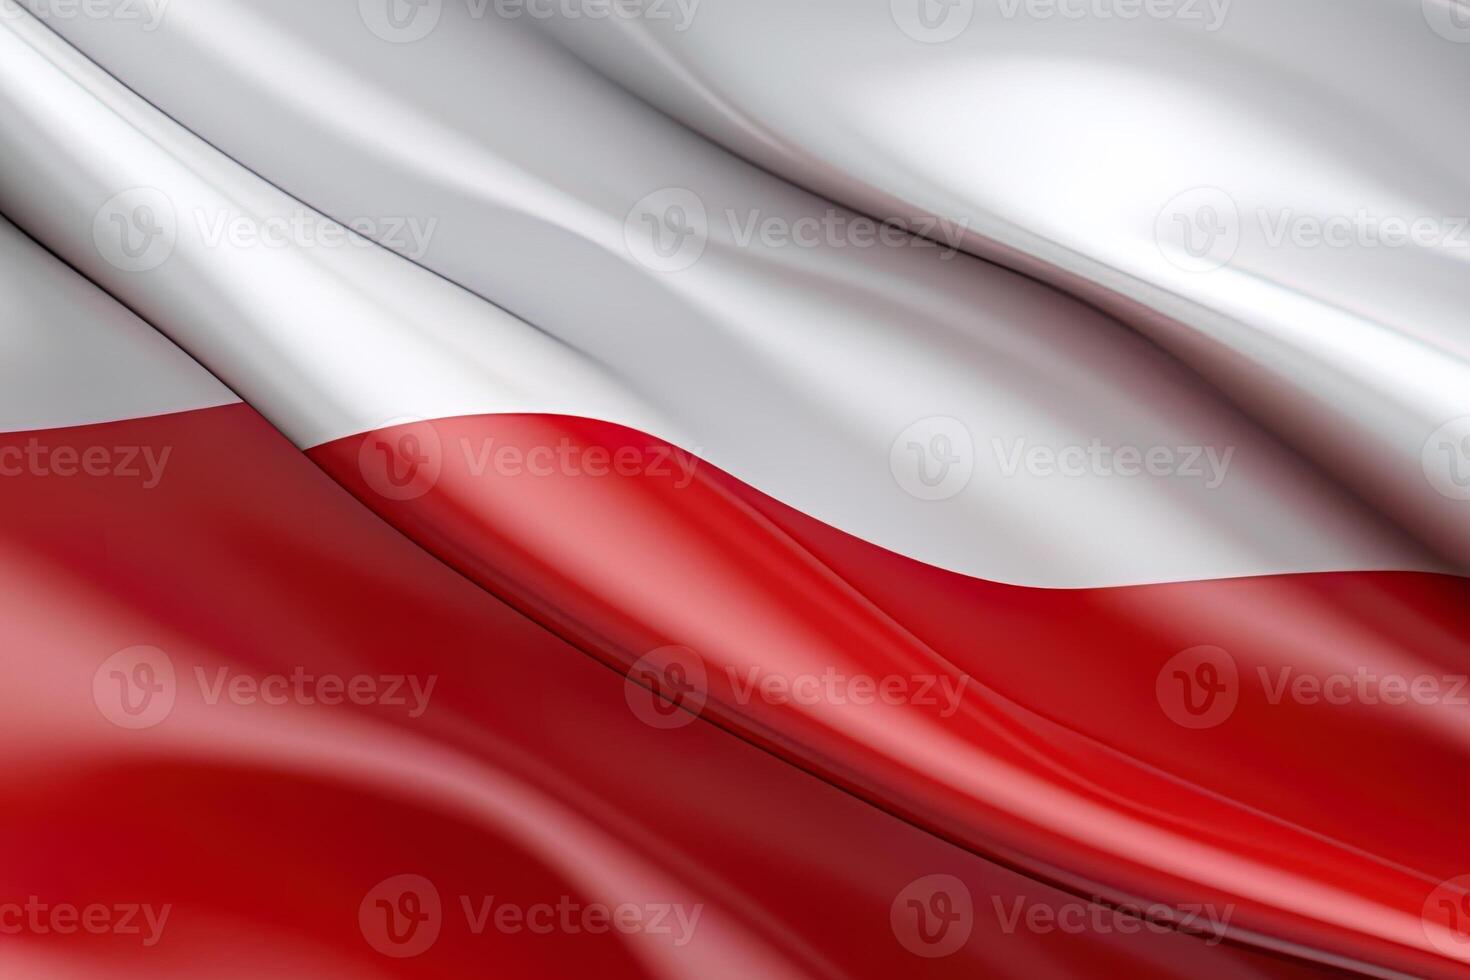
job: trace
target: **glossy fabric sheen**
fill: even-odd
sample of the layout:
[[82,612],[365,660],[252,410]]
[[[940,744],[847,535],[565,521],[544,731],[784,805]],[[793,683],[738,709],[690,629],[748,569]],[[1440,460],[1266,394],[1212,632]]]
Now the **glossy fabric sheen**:
[[[51,450],[114,444],[172,448],[168,477],[152,489],[121,479],[100,494],[92,483],[36,477],[0,480],[0,505],[10,515],[0,539],[7,737],[0,823],[6,842],[0,890],[6,899],[127,901],[173,906],[160,943],[150,948],[128,935],[7,936],[0,957],[6,975],[37,977],[473,976],[725,977],[1040,976],[1096,969],[1127,976],[1308,977],[1315,969],[1180,933],[1108,928],[1048,936],[1003,928],[995,909],[1088,907],[1088,899],[1042,884],[938,839],[702,722],[666,731],[647,726],[629,709],[624,680],[448,569],[361,507],[244,405],[131,421],[0,436],[0,449],[39,440]],[[211,704],[197,674],[266,675],[302,663],[319,673],[437,676],[428,709],[414,718],[404,706]],[[509,903],[682,903],[703,908],[691,937],[605,933],[551,936],[472,929],[460,899],[477,911],[487,894]],[[960,879],[974,898],[973,932],[960,950],[942,959],[920,959],[889,931],[890,906],[910,882],[939,873]],[[414,958],[382,957],[359,932],[357,907],[378,883],[405,873],[431,882],[442,901],[438,940]],[[175,670],[175,699],[168,716],[147,730],[120,729],[98,712],[93,679],[112,652],[141,645],[160,651]]]
[[[1470,377],[1464,365],[1465,254],[1452,240],[1403,248],[1303,245],[1272,230],[1353,216],[1454,219],[1468,210],[1461,101],[1470,53],[1442,0],[1189,3],[1202,17],[1037,16],[1035,2],[706,0],[653,6],[677,15],[591,18],[566,2],[513,18],[476,2],[198,0],[85,17],[43,0],[0,0],[0,628],[8,779],[0,780],[0,973],[19,976],[469,976],[697,978],[1470,976],[1470,853],[1461,819],[1470,742],[1470,503]],[[167,904],[164,940],[10,930],[7,901]],[[480,914],[488,902],[673,908],[670,930],[511,930]],[[419,703],[244,698],[229,686],[292,673],[412,677]],[[1091,446],[1194,454],[1202,475],[1022,466],[1027,447],[1076,460]],[[850,230],[864,221],[909,229],[878,247],[765,241],[762,227]],[[231,236],[275,221],[333,238],[265,244]]]
[[[932,214],[967,230],[966,248],[1036,274],[1119,314],[1349,486],[1462,562],[1470,550],[1463,507],[1426,486],[1414,465],[1426,440],[1445,423],[1469,414],[1470,176],[1458,162],[1470,149],[1458,95],[1470,80],[1470,16],[1458,0],[1247,0],[1149,5],[1162,16],[1129,15],[1130,4],[895,0],[891,3],[711,3],[683,31],[671,20],[553,16],[533,21],[621,84],[732,150],[802,185],[876,215]],[[758,62],[740,54],[759,43]]]
[[[523,23],[477,19],[450,3],[442,27],[418,44],[390,45],[368,31],[350,5],[199,0],[149,33],[77,18],[54,24],[111,72],[212,143],[208,145],[120,85],[22,11],[3,27],[4,150],[24,163],[0,180],[0,205],[24,228],[165,332],[305,448],[405,420],[513,411],[584,415],[648,432],[700,455],[791,506],[884,547],[974,577],[1042,587],[1089,587],[1304,571],[1445,569],[1435,540],[1411,537],[1188,371],[1121,324],[1002,268],[932,248],[775,248],[738,244],[741,221],[854,215],[730,156],[602,79]],[[1207,447],[1233,460],[1221,485],[1172,477],[1047,479],[1005,471],[1006,452],[1020,439],[1033,446]],[[410,263],[382,249],[237,247],[210,239],[222,219],[279,220],[315,208],[344,222],[413,215],[438,221],[427,249]],[[669,187],[693,189],[710,215],[710,240],[694,266],[672,273],[647,267],[628,249],[627,229],[643,198]],[[93,236],[99,207],[139,186],[155,190],[177,221],[175,254],[147,273],[123,271],[101,257]],[[973,476],[957,494],[940,502],[913,497],[889,476],[891,447],[917,422],[955,418],[973,445]]]
[[[1345,957],[1425,970],[1436,954],[1420,918],[1430,891],[1470,857],[1454,843],[1459,786],[1439,777],[1467,764],[1463,708],[1448,704],[1351,706],[1270,698],[1281,672],[1446,675],[1465,662],[1470,593],[1463,578],[1400,573],[1309,575],[1083,591],[1023,589],[968,579],[882,551],[782,506],[696,459],[621,476],[482,472],[481,446],[531,459],[535,447],[574,445],[583,459],[658,458],[648,436],[585,419],[500,415],[421,423],[322,446],[310,454],[364,502],[465,574],[621,671],[644,669],[647,653],[675,645],[687,652],[652,664],[654,683],[676,692],[678,677],[695,678],[696,710],[754,741],[961,844],[1079,883],[1109,882],[1113,902],[1132,894],[1190,896],[1238,908],[1234,927],[1286,949],[1308,947]],[[1184,731],[1158,687],[1177,652],[1202,646],[1224,649],[1238,674],[1237,704],[1219,727]],[[843,677],[944,679],[958,696],[865,704],[856,697],[801,700],[750,692],[772,676],[790,680],[831,669]],[[395,471],[415,479],[397,493],[385,475]],[[626,555],[637,555],[638,578],[626,576]]]

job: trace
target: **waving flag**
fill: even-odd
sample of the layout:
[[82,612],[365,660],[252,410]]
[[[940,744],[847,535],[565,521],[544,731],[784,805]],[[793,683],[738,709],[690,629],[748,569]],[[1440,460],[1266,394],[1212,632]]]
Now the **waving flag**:
[[1470,975],[1470,853],[1460,820],[1470,759],[1470,382],[1463,349],[1470,213],[1458,92],[1470,69],[1470,21],[1459,1],[902,0],[880,3],[556,0],[187,0],[0,0],[0,486],[8,706],[0,965],[17,976],[451,976],[806,977]]

